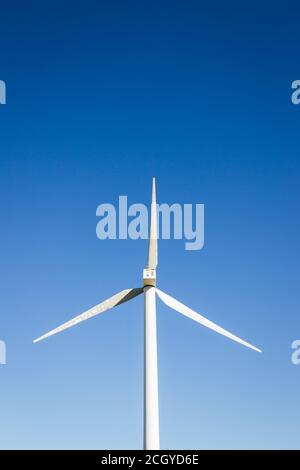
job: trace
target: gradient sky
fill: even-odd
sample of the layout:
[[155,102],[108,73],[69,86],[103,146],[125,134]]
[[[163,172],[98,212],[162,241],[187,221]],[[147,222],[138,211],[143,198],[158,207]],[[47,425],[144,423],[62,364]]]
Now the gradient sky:
[[291,82],[299,78],[299,2],[242,2],[152,1],[121,1],[29,2],[10,1],[0,6],[0,78],[7,82],[7,104],[0,107],[0,233],[1,255],[0,338],[7,343],[7,365],[0,367],[0,448],[111,448],[138,448],[142,447],[143,413],[143,304],[142,297],[44,342],[33,345],[32,339],[124,288],[140,285],[148,244],[144,241],[101,241],[96,238],[96,207],[103,202],[117,203],[119,195],[128,195],[129,202],[150,203],[151,176],[157,177],[158,202],[205,203],[205,249],[185,252],[183,240],[159,242],[159,287],[221,325],[263,349],[262,355],[231,342],[170,310],[157,299],[161,448],[300,448],[300,366],[291,365],[291,342],[300,338],[299,295],[299,186],[300,106],[291,105]]

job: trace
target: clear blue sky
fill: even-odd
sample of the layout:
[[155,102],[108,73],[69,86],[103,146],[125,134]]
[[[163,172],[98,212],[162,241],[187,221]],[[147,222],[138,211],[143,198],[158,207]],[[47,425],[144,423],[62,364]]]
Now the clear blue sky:
[[263,349],[262,356],[207,330],[158,303],[159,381],[162,448],[299,448],[300,397],[300,367],[291,365],[291,341],[300,338],[299,293],[299,145],[300,107],[290,104],[291,82],[299,78],[299,4],[259,2],[135,1],[85,1],[7,2],[1,5],[0,56],[0,78],[7,83],[7,105],[0,107],[0,135],[1,255],[0,338],[7,343],[7,366],[0,366],[0,448],[138,448],[142,446],[143,390],[143,304],[141,298],[34,346],[32,339],[123,288],[139,286],[146,257],[146,241],[101,241],[96,238],[96,207],[103,202],[116,203],[120,194],[128,195],[129,201],[149,203],[151,176],[157,176],[158,202],[205,203],[205,248],[198,252],[185,251],[183,241],[162,241],[159,246],[159,287],[218,323]]

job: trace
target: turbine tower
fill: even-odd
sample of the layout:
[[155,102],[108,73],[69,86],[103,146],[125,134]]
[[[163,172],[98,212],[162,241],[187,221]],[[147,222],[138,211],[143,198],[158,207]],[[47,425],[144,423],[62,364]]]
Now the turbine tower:
[[157,227],[158,214],[156,200],[156,189],[155,178],[152,179],[152,192],[151,215],[149,245],[147,266],[143,271],[143,287],[126,289],[116,294],[104,301],[54,329],[34,340],[35,343],[71,327],[81,322],[104,312],[132,299],[140,294],[144,293],[144,450],[159,450],[159,412],[158,389],[157,344],[156,319],[156,295],[168,306],[176,311],[210,329],[226,337],[258,352],[261,352],[261,350],[240,338],[202,316],[169,295],[156,288],[156,270],[158,262],[158,255],[157,242],[158,238]]

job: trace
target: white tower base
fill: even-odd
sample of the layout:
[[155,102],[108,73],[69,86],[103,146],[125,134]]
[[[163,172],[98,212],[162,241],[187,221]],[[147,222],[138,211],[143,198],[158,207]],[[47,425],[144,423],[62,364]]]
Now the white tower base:
[[144,450],[159,450],[159,415],[158,392],[157,350],[156,316],[156,292],[154,287],[150,286],[144,288],[145,307],[144,314]]

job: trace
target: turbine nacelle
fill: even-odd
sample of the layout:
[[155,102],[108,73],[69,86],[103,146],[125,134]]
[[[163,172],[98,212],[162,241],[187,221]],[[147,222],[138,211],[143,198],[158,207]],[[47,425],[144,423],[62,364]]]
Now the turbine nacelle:
[[143,283],[144,287],[149,286],[155,287],[156,285],[156,270],[148,267],[143,270]]

